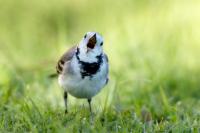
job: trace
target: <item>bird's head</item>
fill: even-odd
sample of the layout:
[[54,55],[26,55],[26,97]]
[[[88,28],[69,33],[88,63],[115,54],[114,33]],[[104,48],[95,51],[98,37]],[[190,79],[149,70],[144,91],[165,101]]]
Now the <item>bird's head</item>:
[[87,58],[93,58],[99,55],[103,52],[103,47],[102,49],[103,43],[103,38],[99,33],[95,32],[87,32],[82,39],[78,46],[80,51],[81,56],[85,57],[85,58],[89,57]]

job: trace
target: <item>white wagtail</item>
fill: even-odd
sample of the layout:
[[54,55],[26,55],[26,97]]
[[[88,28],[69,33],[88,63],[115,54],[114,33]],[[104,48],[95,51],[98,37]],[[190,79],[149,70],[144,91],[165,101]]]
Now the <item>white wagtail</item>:
[[67,107],[67,101],[68,93],[77,98],[85,98],[87,99],[89,104],[90,112],[92,111],[91,106],[91,101],[93,96],[94,96],[107,84],[108,80],[109,67],[108,63],[108,59],[107,55],[103,52],[103,40],[102,36],[95,32],[87,32],[80,42],[77,46],[74,46],[65,53],[64,54],[59,60],[56,67],[57,73],[59,74],[58,81],[60,86],[64,89],[64,94],[65,110],[66,114],[68,110]]

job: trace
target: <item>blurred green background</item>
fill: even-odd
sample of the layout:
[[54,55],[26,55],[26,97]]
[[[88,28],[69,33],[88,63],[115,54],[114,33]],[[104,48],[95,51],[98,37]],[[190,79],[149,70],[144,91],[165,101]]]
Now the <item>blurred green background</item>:
[[[121,1],[107,0],[96,1],[88,0],[34,0],[30,1],[24,0],[0,0],[0,98],[1,116],[0,121],[1,129],[18,129],[16,125],[11,128],[5,126],[6,122],[15,120],[20,123],[19,118],[14,115],[13,111],[18,115],[25,112],[21,110],[26,102],[31,107],[33,106],[32,102],[42,112],[48,111],[49,107],[52,112],[56,113],[55,109],[59,109],[61,113],[63,109],[62,89],[58,85],[56,79],[49,79],[48,75],[55,72],[55,65],[60,56],[69,48],[73,45],[77,44],[87,31],[98,31],[104,38],[104,50],[108,54],[110,62],[110,83],[94,99],[93,106],[100,110],[111,109],[106,112],[120,112],[124,110],[131,110],[142,120],[142,109],[148,110],[154,122],[179,123],[183,122],[185,127],[195,127],[200,125],[200,29],[200,1],[198,0],[125,0]],[[76,108],[77,102],[81,102],[80,106],[87,103],[81,100],[76,100],[70,97],[70,106]],[[179,119],[179,113],[183,116],[186,119]],[[16,117],[11,119],[12,114]],[[166,125],[162,125],[164,130]]]

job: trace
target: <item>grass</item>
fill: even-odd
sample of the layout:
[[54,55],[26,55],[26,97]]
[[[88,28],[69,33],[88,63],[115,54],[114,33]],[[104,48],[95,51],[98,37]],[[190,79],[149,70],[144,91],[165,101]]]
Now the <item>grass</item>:
[[[62,0],[58,1],[54,0],[42,0],[26,1],[22,0],[8,1],[0,0],[0,73],[0,132],[137,132],[192,132],[196,133],[200,132],[200,65],[199,59],[200,39],[200,18],[199,14],[200,10],[200,2],[196,0],[171,0],[165,1],[157,0],[153,1],[147,0],[142,0],[138,1],[134,0],[117,1],[109,0],[96,1],[80,0],[71,1]],[[86,100],[78,100],[69,96],[69,112],[66,116],[64,113],[64,105],[62,97],[62,90],[58,85],[57,80],[48,78],[48,75],[55,71],[55,65],[57,60],[62,54],[67,49],[78,42],[86,32],[91,30],[98,31],[104,36],[105,42],[104,48],[109,57],[110,63],[110,83],[93,99],[92,104],[94,114],[90,115],[88,106]]]

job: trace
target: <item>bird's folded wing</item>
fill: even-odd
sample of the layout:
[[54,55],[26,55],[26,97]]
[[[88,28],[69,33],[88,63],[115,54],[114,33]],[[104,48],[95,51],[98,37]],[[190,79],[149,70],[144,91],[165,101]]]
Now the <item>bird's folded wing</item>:
[[57,64],[56,69],[57,73],[60,74],[63,72],[63,68],[65,63],[71,60],[76,51],[77,46],[74,46],[71,48],[66,52],[64,54],[59,60]]
[[106,85],[108,83],[109,79],[109,65],[108,61],[109,63],[108,57],[104,52],[104,57],[106,61],[106,76],[107,74]]

